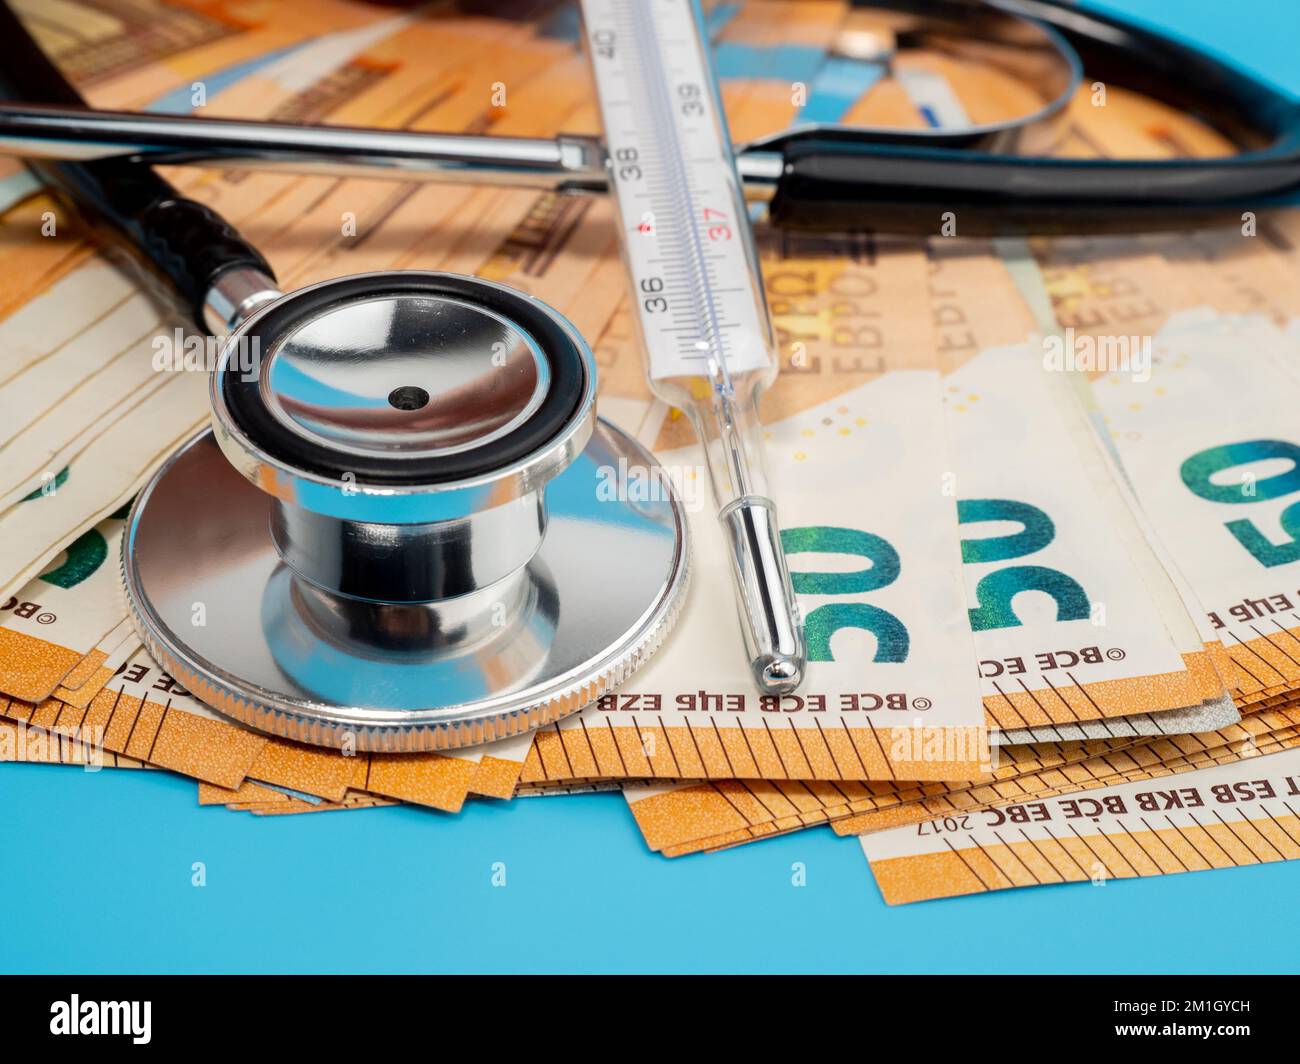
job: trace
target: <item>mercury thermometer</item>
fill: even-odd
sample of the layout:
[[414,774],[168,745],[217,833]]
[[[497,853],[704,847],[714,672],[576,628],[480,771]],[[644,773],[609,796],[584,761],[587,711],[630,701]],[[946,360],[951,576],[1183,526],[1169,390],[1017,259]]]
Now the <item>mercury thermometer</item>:
[[763,473],[757,399],[777,375],[774,345],[751,228],[698,7],[690,0],[581,0],[606,142],[609,177],[616,195],[620,232],[650,385],[656,396],[687,414],[703,446],[722,533],[727,541],[745,645],[760,691],[777,694],[793,691],[803,679],[805,660],[803,635],[781,541],[775,504],[769,496]]

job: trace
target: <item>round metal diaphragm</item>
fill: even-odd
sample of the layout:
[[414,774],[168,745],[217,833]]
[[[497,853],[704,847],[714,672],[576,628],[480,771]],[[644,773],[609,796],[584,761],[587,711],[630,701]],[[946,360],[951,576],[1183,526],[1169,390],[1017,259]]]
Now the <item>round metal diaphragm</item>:
[[[401,493],[411,505],[434,494],[444,496],[476,480],[527,479],[535,488],[558,468],[555,450],[576,433],[584,439],[594,394],[595,368],[589,349],[570,324],[544,303],[508,287],[474,277],[428,271],[386,271],[328,280],[294,291],[254,313],[230,336],[212,379],[214,427],[226,456],[266,490],[288,501],[318,509],[320,486],[357,485],[353,509],[364,509],[370,489],[386,497]],[[420,518],[395,514],[359,518],[399,523]]]
[[[297,577],[282,561],[269,532],[272,500],[227,463],[210,430],[199,435],[170,458],[135,501],[123,541],[123,578],[135,626],[148,650],[191,692],[220,711],[264,732],[326,746],[389,751],[439,750],[493,741],[554,721],[585,706],[635,671],[671,628],[682,600],[688,573],[685,515],[679,498],[651,454],[619,429],[600,420],[585,450],[544,489],[548,522],[541,548],[518,572],[469,594],[432,603],[384,603],[335,595]],[[639,480],[633,490],[622,490],[629,475]],[[648,470],[657,490],[643,490]]]
[[349,456],[414,458],[456,454],[489,444],[525,425],[550,391],[549,363],[539,344],[504,317],[476,304],[435,294],[384,294],[331,303],[291,328],[266,357],[260,391],[270,413],[282,427],[316,444]]

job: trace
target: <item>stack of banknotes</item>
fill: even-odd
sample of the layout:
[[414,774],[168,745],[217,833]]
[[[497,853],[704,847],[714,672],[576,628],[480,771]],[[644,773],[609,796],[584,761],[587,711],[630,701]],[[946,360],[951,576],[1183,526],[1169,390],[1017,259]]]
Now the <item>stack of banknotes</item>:
[[[286,289],[365,269],[422,268],[472,272],[525,289],[564,312],[591,342],[601,368],[600,412],[650,445],[689,508],[695,573],[681,621],[660,652],[628,684],[554,727],[489,747],[433,755],[341,754],[251,732],[208,709],[150,661],[126,619],[117,566],[126,506],[156,465],[206,421],[208,351],[173,312],[100,251],[94,236],[12,166],[4,171],[0,357],[0,760],[172,771],[196,779],[200,804],[267,816],[411,803],[455,813],[472,801],[620,791],[649,849],[676,858],[820,826],[857,839],[889,903],[1021,886],[1142,876],[1300,858],[1300,212],[1249,213],[1222,228],[1156,236],[984,242],[962,239],[961,222],[928,240],[779,233],[757,226],[783,372],[764,401],[765,453],[812,659],[797,695],[760,698],[750,682],[702,460],[686,422],[645,387],[610,203],[513,189],[172,170],[171,180],[228,216],[269,257]],[[172,109],[196,71],[221,73],[203,104],[208,114],[530,135],[597,130],[586,60],[562,25],[480,16],[431,20],[378,8],[291,2],[234,25],[202,9],[160,8],[167,35],[124,10],[97,43],[47,41],[97,106]],[[1103,109],[1082,97],[1061,150],[1077,154],[1212,154],[1224,146],[1193,121],[1113,91]],[[835,4],[749,4],[718,32],[720,48],[823,43]],[[723,80],[733,135],[742,140],[791,121],[789,83],[757,76]],[[857,121],[915,122],[914,101],[883,86],[858,105]],[[488,103],[497,70],[507,70],[508,104]],[[929,74],[967,78],[935,56]]]

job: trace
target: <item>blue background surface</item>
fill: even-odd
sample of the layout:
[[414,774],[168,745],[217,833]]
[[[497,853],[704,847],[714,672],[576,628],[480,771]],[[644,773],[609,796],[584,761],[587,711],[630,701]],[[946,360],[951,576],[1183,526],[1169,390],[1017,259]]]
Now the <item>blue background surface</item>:
[[[718,854],[669,861],[647,853],[621,796],[604,795],[497,803],[475,801],[458,817],[405,808],[266,819],[196,807],[194,783],[157,773],[0,765],[0,877],[8,909],[0,935],[0,969],[7,971],[522,971],[1241,972],[1295,971],[1300,965],[1300,862],[1109,884],[1038,888],[889,909],[883,904],[857,843],[820,828]],[[1293,0],[1126,0],[1111,6],[1209,46],[1299,95],[1300,5]],[[195,860],[206,864],[207,886],[190,885]],[[506,864],[506,887],[491,886],[494,863]],[[793,863],[806,866],[807,886],[791,885]]]

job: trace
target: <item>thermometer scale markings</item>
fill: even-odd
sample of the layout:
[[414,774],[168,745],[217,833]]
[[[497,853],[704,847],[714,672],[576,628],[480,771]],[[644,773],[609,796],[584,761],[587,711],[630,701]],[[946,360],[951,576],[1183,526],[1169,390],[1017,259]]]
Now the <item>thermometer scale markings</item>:
[[707,374],[729,391],[731,373],[767,367],[769,329],[755,288],[756,266],[750,261],[743,201],[713,101],[709,76],[695,30],[690,0],[584,0],[583,5],[623,235],[652,376],[656,378]]

